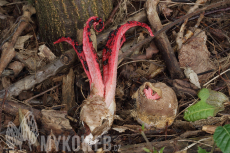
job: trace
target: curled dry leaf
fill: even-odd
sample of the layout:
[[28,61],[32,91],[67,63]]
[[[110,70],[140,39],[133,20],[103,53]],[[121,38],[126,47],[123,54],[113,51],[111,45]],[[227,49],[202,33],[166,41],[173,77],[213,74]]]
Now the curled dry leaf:
[[132,98],[136,98],[136,114],[135,118],[139,124],[144,124],[146,128],[149,128],[154,127],[157,129],[161,129],[165,128],[166,125],[170,126],[173,122],[175,118],[177,113],[178,103],[176,95],[174,91],[164,83],[158,82],[160,83],[155,83],[145,82],[137,91],[137,92],[133,94]]
[[[179,59],[180,67],[191,67],[191,68],[196,74],[203,72],[213,69],[215,69],[215,65],[209,60],[210,53],[207,48],[206,43],[207,37],[204,31],[202,31],[199,29],[197,29],[194,34],[195,37],[186,44],[183,45],[179,52]],[[210,77],[213,74],[209,73],[207,74],[206,74],[198,76],[199,79],[201,83],[202,83]]]
[[198,76],[190,67],[186,67],[184,71],[185,76],[188,78],[189,78],[190,82],[194,84],[196,87],[201,88],[199,81]]
[[30,38],[34,36],[32,35],[25,35],[27,36],[22,36],[18,37],[18,38],[14,47],[16,49],[24,49],[24,43]]

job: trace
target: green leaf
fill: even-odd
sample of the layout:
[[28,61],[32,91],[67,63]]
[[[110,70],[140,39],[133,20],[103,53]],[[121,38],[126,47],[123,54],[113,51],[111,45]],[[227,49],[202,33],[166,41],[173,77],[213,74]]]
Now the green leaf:
[[201,148],[201,147],[198,146],[198,153],[210,153],[205,151],[207,150]]
[[160,149],[159,153],[163,153],[165,147],[164,147]]
[[198,96],[201,100],[199,102],[192,106],[187,109],[184,114],[184,119],[188,121],[194,121],[202,119],[205,119],[210,116],[214,116],[220,111],[224,110],[224,102],[229,101],[227,96],[220,92],[215,91],[208,89],[204,88],[199,91]]
[[216,144],[221,150],[224,153],[229,153],[230,151],[230,124],[225,124],[227,125],[217,127],[213,136],[214,140]]
[[210,105],[203,101],[199,101],[199,102],[194,105],[193,105],[186,110],[184,114],[184,119],[188,121],[194,121],[202,119],[205,119],[210,116],[215,116],[216,114],[216,109],[215,107]]
[[198,96],[201,100],[206,101],[208,98],[210,94],[208,89],[207,88],[203,88],[199,91]]
[[146,152],[150,152],[150,150],[146,148],[144,148],[142,149]]
[[157,150],[154,150],[153,153],[157,153]]

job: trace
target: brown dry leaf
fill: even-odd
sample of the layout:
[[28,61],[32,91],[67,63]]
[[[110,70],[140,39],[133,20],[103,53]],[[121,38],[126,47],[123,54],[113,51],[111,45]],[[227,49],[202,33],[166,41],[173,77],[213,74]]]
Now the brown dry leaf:
[[34,36],[32,35],[25,35],[27,36],[22,36],[18,37],[17,41],[14,47],[16,49],[24,49],[24,43],[30,38]]
[[43,110],[41,111],[42,115],[42,119],[43,129],[47,130],[45,131],[50,131],[52,128],[52,130],[55,135],[59,133],[60,134],[64,132],[64,133],[72,131],[72,128],[70,124],[68,119],[65,118],[65,117],[67,114],[67,112],[65,111],[47,110]]
[[[180,67],[191,67],[191,68],[196,74],[203,72],[216,68],[212,61],[209,60],[210,53],[207,48],[206,43],[207,37],[204,31],[202,31],[199,29],[197,29],[194,34],[195,37],[188,42],[188,43],[183,45],[179,52],[179,59]],[[200,82],[202,83],[211,77],[212,73],[207,73],[209,74],[200,75],[199,78]]]
[[218,126],[214,125],[204,125],[202,128],[202,130],[208,133],[213,134],[214,134],[215,131]]
[[146,59],[148,59],[152,58],[153,53],[154,54],[157,54],[159,51],[156,46],[154,42],[151,42],[148,48],[146,48]]

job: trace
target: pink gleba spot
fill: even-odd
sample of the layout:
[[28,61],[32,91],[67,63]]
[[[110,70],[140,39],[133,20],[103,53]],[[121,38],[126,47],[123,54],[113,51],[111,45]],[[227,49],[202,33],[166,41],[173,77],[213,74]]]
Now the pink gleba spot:
[[156,92],[153,96],[152,93],[153,95],[153,91],[149,86],[148,89],[144,89],[144,92],[147,99],[149,99],[156,100],[161,98]]

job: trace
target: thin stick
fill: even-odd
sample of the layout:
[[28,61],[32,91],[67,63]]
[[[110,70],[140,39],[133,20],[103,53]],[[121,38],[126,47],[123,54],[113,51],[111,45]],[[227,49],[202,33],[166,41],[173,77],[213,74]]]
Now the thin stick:
[[186,147],[182,150],[180,151],[184,151],[187,150],[197,144],[197,143],[201,144],[211,147],[213,146],[200,142],[202,141],[210,139],[212,137],[207,137],[209,138],[204,138],[198,141],[190,140],[177,140],[179,141],[183,141],[194,142],[194,143]]
[[229,71],[230,71],[230,69],[228,69],[226,70],[218,75],[218,76],[215,77],[203,85],[204,86],[206,86],[216,79],[220,77],[222,75]]
[[163,67],[164,65],[157,64],[155,61],[157,60],[134,60],[136,61],[132,61],[121,64],[117,69],[118,69],[123,66],[131,63],[143,62],[147,62],[152,63],[158,66]]
[[61,85],[61,83],[49,89],[34,96],[24,101],[25,103],[29,103],[27,102],[29,101],[44,94],[56,88],[60,85]]

